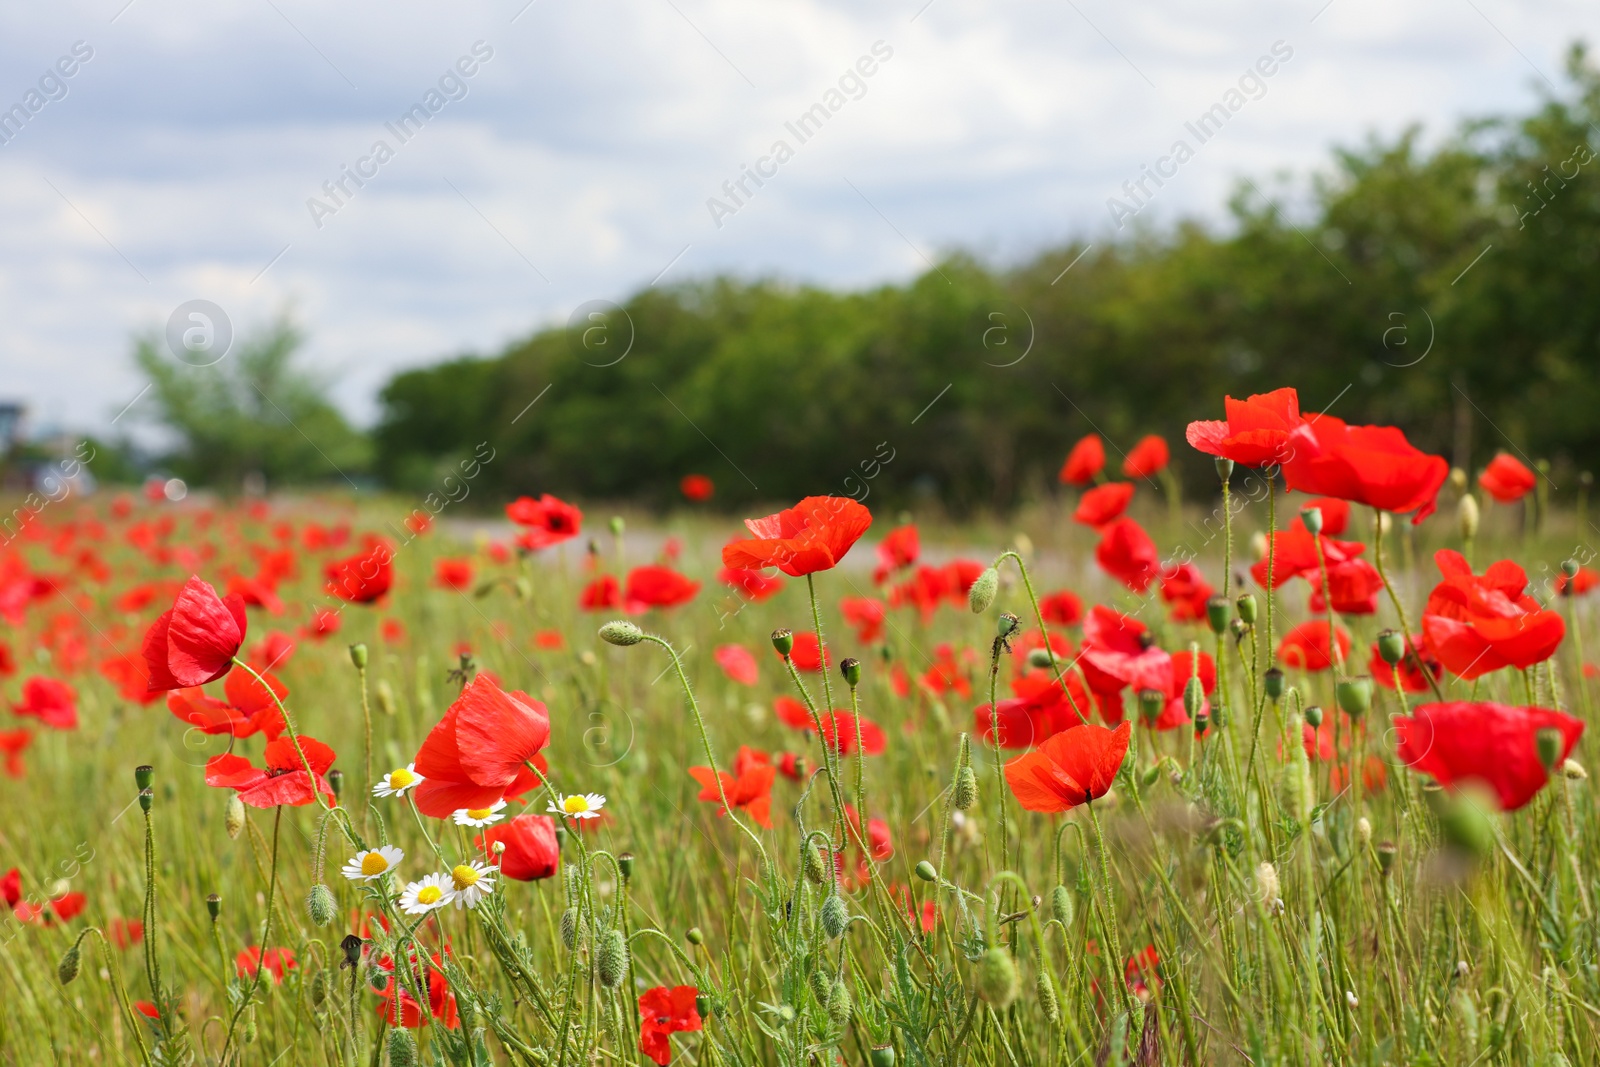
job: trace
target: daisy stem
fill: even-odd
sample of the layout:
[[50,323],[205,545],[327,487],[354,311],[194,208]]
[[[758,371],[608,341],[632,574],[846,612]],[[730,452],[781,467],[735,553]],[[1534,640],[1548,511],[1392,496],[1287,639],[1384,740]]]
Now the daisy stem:
[[1067,683],[1065,673],[1072,665],[1061,666],[1058,662],[1052,648],[1040,605],[1023,560],[1016,551],[1010,550],[996,557],[992,565],[997,569],[1008,558],[1014,560],[1029,598],[1051,668],[1069,704],[1080,720],[1080,724],[1086,724],[1089,720],[1085,712],[1079,709]]
[[1396,611],[1402,633],[1406,641],[1406,653],[1411,656],[1416,667],[1431,688],[1436,699],[1442,701],[1444,697],[1433,675],[1422,661],[1413,643],[1412,634],[1404,608],[1387,575],[1383,557],[1383,532],[1381,512],[1374,507],[1374,558],[1375,568]]
[[276,896],[280,831],[283,806],[278,804],[275,808],[273,832],[271,846],[271,861],[266,909],[266,917],[259,948],[253,979],[230,1019],[222,1053],[219,1062],[225,1065],[229,1063],[229,1054],[240,1017],[250,1006],[261,983],[262,976],[266,969],[265,954],[270,941],[273,909]]
[[448,865],[448,861],[438,844],[434,841],[412,799],[412,792],[408,790],[405,794],[405,800],[424,838],[442,862]]

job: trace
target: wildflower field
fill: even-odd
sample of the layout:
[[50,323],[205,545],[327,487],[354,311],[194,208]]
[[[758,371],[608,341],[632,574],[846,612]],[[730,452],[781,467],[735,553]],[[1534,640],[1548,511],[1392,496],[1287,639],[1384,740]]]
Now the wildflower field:
[[1506,453],[1470,476],[1408,445],[1401,431],[1301,413],[1293,389],[1226,402],[1222,420],[1154,430],[1216,459],[1215,490],[1180,500],[1167,439],[1153,433],[1125,454],[1090,436],[1065,457],[1058,498],[1005,522],[918,524],[845,496],[814,496],[746,523],[718,512],[711,478],[685,476],[682,508],[644,528],[542,493],[509,502],[498,540],[429,502],[340,498],[175,503],[116,494],[19,505],[0,553],[0,684],[11,714],[1,734],[1,1061],[14,1064],[715,1065],[1575,1064],[1600,1062],[1596,805],[1583,736],[1592,706],[1583,634],[1595,632],[1585,480],[1555,511],[1540,464]]

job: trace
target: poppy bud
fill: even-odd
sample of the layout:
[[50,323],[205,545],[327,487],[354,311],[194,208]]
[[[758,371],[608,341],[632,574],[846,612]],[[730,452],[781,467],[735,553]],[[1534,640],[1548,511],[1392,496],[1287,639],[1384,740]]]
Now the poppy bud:
[[1462,495],[1458,504],[1457,517],[1459,530],[1463,539],[1469,541],[1474,538],[1478,530],[1480,518],[1480,510],[1475,498],[1471,494]]
[[1148,724],[1154,724],[1162,712],[1166,702],[1166,695],[1162,691],[1148,688],[1139,691],[1138,698],[1140,713]]
[[803,846],[802,866],[805,877],[814,884],[819,886],[825,884],[827,879],[827,874],[823,858],[818,846],[808,840]]
[[794,641],[792,631],[782,628],[774,630],[771,635],[771,643],[780,656],[788,658],[792,650]]
[[1198,718],[1203,712],[1205,703],[1204,684],[1198,676],[1191,676],[1185,685],[1184,694],[1184,702],[1185,710],[1191,718]]
[[836,892],[832,892],[825,900],[820,910],[820,920],[823,931],[831,939],[835,939],[842,935],[849,920],[848,908],[843,898]]
[[840,670],[848,686],[853,689],[859,684],[861,672],[861,665],[859,660],[854,658],[846,658],[840,662]]
[[852,998],[846,985],[842,980],[834,983],[833,987],[827,1002],[827,1008],[830,1020],[834,1025],[842,1029],[849,1024],[853,1011]]
[[915,874],[922,880],[928,882],[934,882],[938,876],[937,871],[933,864],[927,860],[923,860],[918,863],[915,868]]
[[1314,729],[1320,728],[1324,718],[1324,713],[1320,705],[1310,705],[1304,709],[1303,713],[1306,724],[1310,726]]
[[977,965],[975,985],[979,997],[996,1009],[1008,1007],[1016,998],[1020,990],[1020,978],[1014,961],[1008,951],[1000,946],[995,946],[984,953]]
[[896,1056],[893,1046],[873,1046],[869,1051],[869,1067],[894,1067]]
[[1265,533],[1261,531],[1256,531],[1251,536],[1248,542],[1253,556],[1258,560],[1266,560],[1269,554],[1269,543]]
[[613,989],[620,985],[626,972],[628,957],[628,947],[622,932],[614,928],[601,936],[596,958],[597,974],[603,987]]
[[1002,614],[999,618],[997,626],[997,634],[1002,639],[1008,638],[1020,628],[1020,620],[1015,614],[1007,612]]
[[1248,626],[1252,626],[1256,623],[1258,606],[1255,596],[1249,592],[1239,596],[1235,602],[1239,618]]
[[1367,713],[1371,708],[1373,693],[1373,684],[1370,676],[1363,675],[1336,681],[1336,699],[1340,708],[1352,717],[1359,717]]
[[359,671],[364,671],[368,664],[368,647],[363,643],[354,643],[349,646],[349,653],[352,664]]
[[1044,648],[1036,648],[1029,651],[1027,659],[1027,666],[1031,669],[1049,669],[1053,663],[1051,652]]
[[1385,629],[1378,634],[1377,645],[1380,657],[1386,663],[1391,666],[1398,665],[1403,658],[1406,650],[1404,635],[1392,629]]
[[1047,971],[1040,969],[1036,979],[1036,995],[1043,1013],[1048,1021],[1052,1024],[1058,1021],[1060,1014],[1059,1000],[1053,983]]
[[624,884],[627,884],[631,879],[634,867],[634,857],[632,853],[624,852],[617,857],[618,865]]
[[[255,1009],[253,1005],[247,1009],[243,1033],[243,1042],[248,1045],[254,1044],[258,1036],[258,1029]],[[391,1066],[397,1062],[391,1057]],[[403,1067],[411,1067],[410,1061]]]
[[1392,842],[1385,841],[1379,843],[1376,849],[1381,873],[1387,876],[1390,872],[1397,854],[1397,846]]
[[150,813],[153,802],[153,789],[145,788],[140,790],[138,797],[139,806],[144,813]]
[[1301,510],[1300,515],[1303,524],[1308,532],[1314,535],[1320,534],[1323,527],[1323,516],[1320,507],[1307,507]]
[[355,934],[348,934],[341,940],[340,945],[344,958],[341,968],[358,966],[362,954],[363,942],[362,938]]
[[340,798],[342,794],[342,788],[344,777],[343,772],[337,768],[333,768],[328,771],[326,778],[334,794],[336,800]]
[[392,687],[387,679],[379,681],[375,694],[379,708],[385,715],[394,716],[397,710],[397,701]]
[[313,976],[310,993],[310,999],[314,1009],[321,1009],[327,998],[327,985],[326,972],[320,970]]
[[620,516],[612,516],[609,520],[608,527],[613,536],[621,536],[625,529],[625,520]]
[[207,910],[211,919],[215,920],[219,918],[222,901],[220,894],[212,893],[206,899],[206,904]]
[[826,1008],[832,992],[833,983],[824,966],[819,965],[809,974],[810,989],[818,1004]]
[[1562,773],[1567,780],[1574,781],[1581,781],[1586,780],[1588,776],[1586,771],[1581,764],[1569,758],[1562,763]]
[[627,647],[638,643],[643,640],[644,634],[636,624],[626,620],[614,620],[603,625],[599,630],[599,636],[608,643],[621,647]]
[[956,809],[962,811],[969,810],[976,802],[978,798],[978,785],[975,770],[968,764],[958,770],[955,782],[953,799]]
[[689,943],[696,946],[704,945],[704,936],[702,930],[698,927],[691,927],[686,932],[685,936]]
[[1563,737],[1560,731],[1553,728],[1547,727],[1535,731],[1535,745],[1538,758],[1547,771],[1553,771],[1562,757]]
[[400,1027],[390,1030],[388,1037],[388,1060],[390,1067],[414,1067],[417,1061],[417,1047],[414,1039],[407,1029]]
[[57,975],[60,984],[64,986],[69,984],[75,980],[79,973],[81,961],[80,945],[82,941],[75,941],[62,956],[58,964]]
[[1207,619],[1210,627],[1215,634],[1221,634],[1227,629],[1231,614],[1231,605],[1226,597],[1214,596],[1207,600],[1206,605]]
[[142,791],[151,787],[153,776],[153,767],[149,765],[139,765],[135,770],[136,788]]
[[1050,905],[1051,917],[1065,927],[1070,928],[1075,915],[1075,905],[1072,893],[1066,886],[1058,884],[1051,892]]
[[562,943],[570,952],[576,949],[578,931],[578,914],[576,908],[570,907],[563,911],[559,920],[559,932]]
[[998,589],[999,579],[998,571],[992,566],[982,571],[970,588],[968,594],[970,610],[975,614],[982,614],[992,605]]
[[1160,769],[1160,764],[1152,764],[1140,775],[1139,782],[1141,787],[1147,789],[1153,786],[1159,777]]
[[325,884],[317,883],[312,886],[307,897],[307,913],[314,925],[322,928],[332,922],[337,909],[336,902],[330,889]]
[[1214,460],[1215,468],[1219,477],[1220,481],[1225,482],[1230,479],[1234,466],[1234,461],[1225,457],[1216,457]]
[[703,1018],[709,1015],[712,1011],[712,1004],[711,997],[707,994],[698,992],[695,998],[696,1012]]
[[774,1014],[780,1025],[786,1025],[794,1021],[796,1017],[796,1013],[793,1007],[788,1004],[782,1004]]
[[557,824],[555,831],[558,851],[564,847],[568,834],[565,822]]
[[1372,835],[1372,826],[1369,820],[1365,816],[1358,818],[1355,828],[1357,841],[1363,847],[1369,843]]
[[1448,479],[1453,488],[1459,492],[1464,490],[1467,486],[1468,478],[1466,471],[1459,467],[1452,467],[1449,472]]

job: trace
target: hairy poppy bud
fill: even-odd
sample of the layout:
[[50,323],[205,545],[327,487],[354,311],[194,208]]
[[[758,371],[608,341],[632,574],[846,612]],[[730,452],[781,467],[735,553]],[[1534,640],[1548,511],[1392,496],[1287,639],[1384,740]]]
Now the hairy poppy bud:
[[1047,669],[1051,667],[1053,661],[1051,652],[1043,647],[1032,649],[1028,652],[1027,665],[1030,669]]
[[1013,1002],[1020,991],[1020,978],[1016,965],[1009,952],[1004,947],[996,946],[987,950],[977,964],[975,985],[979,997],[996,1009],[1003,1009]]
[[844,899],[837,892],[833,892],[826,898],[820,910],[820,918],[822,929],[829,939],[835,939],[842,935],[849,920],[849,911]]
[[379,681],[375,693],[376,700],[380,710],[386,715],[393,716],[397,713],[397,701],[392,687],[387,679]]
[[314,1009],[321,1009],[327,998],[327,980],[325,971],[319,970],[313,977],[310,992],[310,999]]
[[703,945],[704,941],[704,935],[702,931],[699,927],[691,927],[686,932],[685,936],[687,941],[691,944],[697,946]]
[[1226,482],[1230,479],[1234,466],[1234,460],[1224,457],[1215,457],[1214,462],[1215,468],[1219,477],[1220,481]]
[[1304,709],[1303,715],[1306,723],[1314,729],[1320,728],[1323,721],[1324,715],[1323,709],[1318,705],[1310,705]]
[[608,643],[621,647],[627,647],[638,643],[643,640],[644,634],[636,624],[626,620],[614,620],[603,625],[599,630],[599,636]]
[[1051,917],[1065,927],[1070,928],[1072,924],[1075,914],[1074,898],[1071,891],[1065,885],[1058,885],[1051,891],[1050,904]]
[[1300,515],[1301,520],[1307,531],[1313,535],[1320,534],[1323,527],[1323,515],[1320,507],[1306,507],[1301,510]]
[[834,983],[827,1001],[827,1008],[830,1020],[836,1027],[843,1028],[849,1025],[853,1011],[853,1003],[848,986],[841,980]]
[[1372,835],[1372,826],[1370,821],[1365,816],[1358,818],[1355,828],[1357,841],[1363,847],[1369,843]]
[[1480,511],[1476,500],[1471,494],[1462,495],[1458,504],[1457,515],[1459,532],[1464,540],[1471,540],[1475,537],[1479,527],[1480,517]]
[[1204,684],[1198,676],[1191,676],[1185,684],[1183,697],[1185,709],[1191,719],[1196,719],[1203,713],[1205,706]]
[[1160,690],[1147,688],[1139,691],[1138,698],[1140,713],[1147,724],[1154,724],[1164,709],[1166,701],[1166,694]]
[[1036,995],[1042,1011],[1048,1021],[1052,1024],[1058,1021],[1060,1014],[1060,1005],[1056,990],[1048,972],[1041,968],[1037,974],[1036,983]]
[[992,566],[982,571],[970,588],[968,594],[970,610],[975,614],[982,614],[992,605],[998,589],[999,579],[998,571]]
[[220,894],[212,893],[207,896],[206,901],[207,910],[211,919],[215,920],[219,918],[222,901]]
[[570,952],[576,949],[578,930],[578,914],[576,908],[570,907],[562,912],[559,921],[559,932],[562,943]]
[[1266,696],[1271,700],[1276,702],[1281,699],[1284,691],[1284,673],[1279,668],[1269,668],[1263,675],[1263,686]]
[[354,643],[349,646],[349,653],[352,664],[359,671],[364,671],[368,664],[368,649],[364,643]]
[[794,639],[792,631],[782,628],[772,630],[771,639],[773,646],[780,656],[788,659],[793,647]]
[[342,770],[334,768],[329,770],[326,776],[328,783],[334,794],[336,800],[342,796],[342,788],[344,777]]
[[1373,696],[1373,685],[1371,677],[1363,675],[1336,681],[1336,698],[1340,708],[1350,716],[1357,717],[1364,715],[1370,710]]
[[1239,596],[1235,602],[1239,618],[1248,626],[1252,626],[1256,623],[1258,606],[1255,596],[1249,592]]
[[1546,727],[1536,731],[1535,736],[1536,752],[1541,763],[1547,771],[1554,771],[1562,757],[1563,737],[1560,731],[1554,728]]
[[140,790],[138,797],[139,806],[144,813],[150,813],[153,802],[153,789],[145,788]]
[[149,765],[141,765],[135,768],[135,772],[136,788],[142,791],[151,787],[153,776],[153,767]]
[[1214,596],[1207,600],[1206,605],[1207,618],[1209,626],[1215,634],[1221,634],[1227,629],[1231,616],[1231,605],[1226,597]]
[[626,972],[628,957],[628,947],[622,932],[614,928],[601,936],[596,957],[597,972],[601,985],[607,988],[615,988],[620,985]]
[[1005,639],[1016,633],[1020,626],[1020,620],[1015,614],[1007,612],[1000,615],[997,625],[997,633],[1000,638]]
[[808,980],[811,991],[818,1004],[826,1008],[832,989],[832,981],[826,970],[825,966],[819,963],[809,974]]
[[362,938],[355,934],[348,934],[341,940],[340,945],[344,958],[340,968],[358,966],[360,961],[364,942]]
[[[243,1033],[243,1040],[245,1044],[250,1045],[254,1044],[258,1036],[258,1028],[255,1008],[252,1004],[246,1011]],[[412,1067],[409,1062],[403,1067]],[[396,1063],[391,1056],[391,1064]]]
[[1385,629],[1378,634],[1377,645],[1380,657],[1384,662],[1392,667],[1399,664],[1405,655],[1406,649],[1404,635],[1392,629]]
[[805,877],[814,884],[819,886],[825,884],[827,880],[827,874],[824,860],[821,851],[818,846],[808,840],[803,846],[802,866]]
[[625,884],[630,881],[633,872],[635,859],[632,853],[624,852],[617,857],[618,866],[623,880]]
[[64,986],[74,981],[79,974],[81,961],[80,947],[81,941],[74,941],[62,956],[58,964],[57,975],[60,984]]
[[321,927],[327,926],[333,921],[337,908],[336,902],[330,889],[325,884],[317,883],[312,886],[307,897],[307,913],[314,925]]
[[978,798],[978,785],[975,771],[969,764],[960,768],[955,779],[953,801],[956,809],[962,811],[969,810],[976,802]]
[[388,1060],[390,1067],[413,1067],[417,1062],[417,1047],[414,1039],[408,1030],[402,1027],[390,1030],[387,1041],[388,1049]]
[[840,671],[848,686],[853,689],[859,684],[861,673],[861,665],[859,660],[854,658],[846,658],[840,662]]
[[938,875],[937,871],[933,864],[927,860],[923,860],[918,862],[914,870],[917,877],[926,882],[933,882],[937,879]]
[[884,1045],[872,1047],[869,1051],[869,1067],[894,1067],[896,1056],[893,1046]]

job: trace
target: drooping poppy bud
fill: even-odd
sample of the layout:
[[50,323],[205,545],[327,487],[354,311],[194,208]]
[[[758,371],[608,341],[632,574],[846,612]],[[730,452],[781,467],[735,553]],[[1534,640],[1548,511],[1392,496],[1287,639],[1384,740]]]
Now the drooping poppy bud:
[[570,951],[574,951],[577,945],[578,929],[578,914],[576,908],[569,907],[562,912],[559,921],[559,932],[562,943]]
[[358,671],[364,671],[368,663],[368,649],[364,643],[354,643],[349,646],[349,653],[351,661]]
[[1041,968],[1037,974],[1036,983],[1036,994],[1040,1007],[1048,1022],[1052,1024],[1058,1021],[1060,1014],[1060,1004],[1054,985],[1047,971]]
[[849,920],[849,911],[844,899],[836,892],[832,892],[825,900],[820,910],[820,920],[823,931],[829,939],[837,939],[844,931]]
[[626,620],[614,620],[603,625],[599,630],[599,636],[606,642],[619,647],[627,647],[638,643],[643,640],[644,634],[636,624]]
[[332,922],[337,910],[337,904],[330,889],[322,883],[312,885],[307,898],[307,913],[314,925],[323,928]]
[[956,809],[962,811],[968,810],[976,803],[978,796],[978,786],[975,770],[969,764],[958,769],[954,787],[953,803]]
[[982,614],[993,604],[998,588],[999,578],[998,571],[992,566],[982,571],[968,591],[969,608],[975,614]]
[[81,962],[80,941],[74,941],[61,958],[58,964],[57,975],[60,984],[64,986],[71,984],[78,976]]
[[1016,998],[1020,990],[1020,979],[1014,960],[1006,949],[998,945],[989,949],[978,962],[975,984],[978,996],[997,1010],[1007,1008]]
[[698,927],[691,927],[686,932],[685,936],[687,941],[691,944],[697,946],[703,945],[704,941],[704,935],[702,930]]
[[401,1026],[390,1030],[387,1041],[388,1047],[388,1061],[391,1067],[414,1067],[417,1062],[417,1050],[416,1043],[409,1030]]
[[802,866],[805,877],[815,885],[822,885],[826,883],[827,877],[825,862],[817,845],[809,840],[803,846]]
[[1074,898],[1071,891],[1064,885],[1058,885],[1051,891],[1050,907],[1052,919],[1060,923],[1070,930],[1075,914]]
[[1030,670],[1049,669],[1052,665],[1052,655],[1048,649],[1041,647],[1032,649],[1028,652],[1027,663]]
[[613,928],[601,937],[597,952],[596,961],[597,972],[601,985],[609,989],[613,989],[620,985],[626,973],[628,958],[628,949],[626,941],[620,929]]
[[841,980],[834,983],[827,1001],[827,1011],[832,1024],[841,1029],[849,1025],[853,1012],[853,1003],[847,985]]
[[1552,727],[1546,727],[1535,731],[1535,746],[1540,762],[1548,772],[1553,772],[1562,759],[1565,740],[1561,731]]

